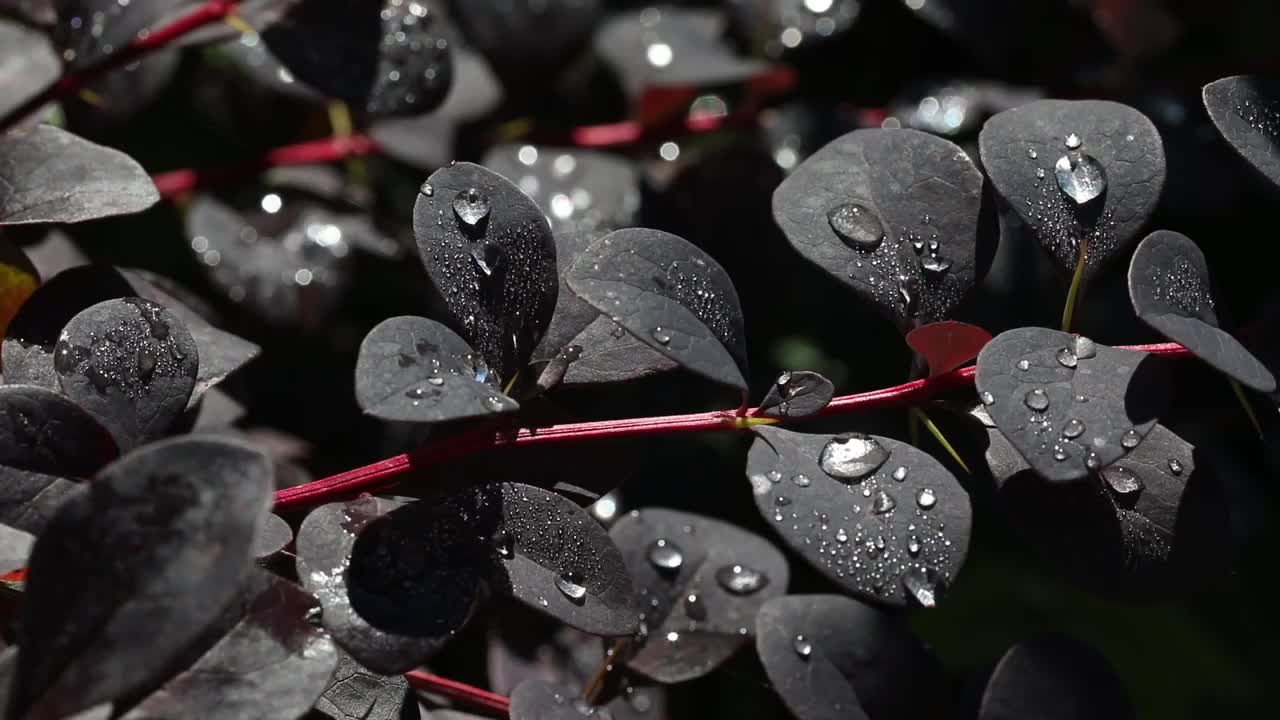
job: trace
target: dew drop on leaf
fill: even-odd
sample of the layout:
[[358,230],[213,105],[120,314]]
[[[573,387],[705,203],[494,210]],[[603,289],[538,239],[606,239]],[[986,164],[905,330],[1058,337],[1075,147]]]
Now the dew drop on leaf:
[[793,641],[793,648],[796,654],[803,659],[807,659],[811,656],[813,648],[811,642],[803,635],[796,635]]
[[575,572],[569,572],[558,575],[555,581],[557,589],[567,598],[576,603],[581,603],[585,598],[587,592],[585,587],[581,584],[582,580],[581,576]]
[[936,607],[939,581],[937,573],[932,568],[926,567],[913,566],[902,573],[901,580],[903,586],[909,594],[913,598],[923,607],[930,608]]
[[[488,198],[483,192],[476,188],[469,188],[458,193],[452,204],[453,210],[460,221],[470,227],[476,227],[489,217],[490,210],[490,203]],[[422,194],[430,196],[431,192]]]
[[649,562],[662,573],[668,574],[678,570],[682,566],[684,558],[680,549],[672,541],[665,539],[657,539],[650,545],[647,555]]
[[883,490],[879,490],[875,495],[872,505],[872,512],[878,515],[885,514],[896,508],[896,502],[893,497]]
[[833,208],[828,214],[828,223],[835,234],[850,248],[863,252],[869,252],[876,249],[883,241],[885,234],[880,220],[867,208],[855,203],[846,203]]
[[743,565],[734,564],[720,567],[715,574],[716,580],[720,587],[734,595],[750,595],[760,590],[768,584],[768,578],[761,572]]
[[1143,488],[1143,483],[1137,474],[1125,467],[1112,465],[1100,472],[1101,476],[1113,492],[1121,496],[1128,496],[1140,492]]
[[1046,392],[1042,388],[1037,388],[1030,391],[1025,395],[1024,400],[1025,405],[1032,410],[1040,413],[1049,407],[1049,398]]
[[1065,155],[1060,157],[1055,166],[1055,175],[1060,190],[1078,205],[1083,205],[1099,197],[1106,190],[1106,176],[1101,164],[1090,155],[1081,154],[1075,158]]
[[1133,449],[1140,443],[1141,437],[1137,431],[1133,429],[1129,429],[1121,436],[1121,444],[1124,449]]
[[820,467],[829,475],[836,478],[857,480],[865,477],[876,471],[888,459],[889,453],[880,442],[873,437],[859,433],[844,433],[833,438],[824,446],[819,459]]
[[935,492],[930,488],[922,488],[917,492],[916,499],[917,505],[922,509],[927,510],[931,509],[936,505],[937,499]]

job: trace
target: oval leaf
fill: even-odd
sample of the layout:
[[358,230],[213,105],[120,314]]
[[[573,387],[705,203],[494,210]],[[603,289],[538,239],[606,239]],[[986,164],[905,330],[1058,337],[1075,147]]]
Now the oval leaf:
[[915,352],[925,360],[929,369],[929,377],[940,375],[955,369],[977,357],[981,350],[993,337],[986,330],[980,327],[957,321],[942,321],[915,328],[906,335],[906,342]]
[[415,695],[410,688],[405,677],[400,674],[382,675],[365,668],[349,655],[341,652],[338,664],[326,689],[307,718],[313,720],[416,720],[420,715]]
[[431,0],[302,0],[261,35],[270,49],[299,79],[321,91],[352,104],[372,114],[415,115],[435,109],[443,100],[453,77],[450,49],[452,32],[439,5]]
[[760,413],[767,417],[802,417],[818,413],[829,404],[834,395],[834,387],[831,381],[818,373],[809,371],[783,371],[776,379],[759,407]]
[[44,33],[0,18],[0,117],[6,117],[22,103],[34,96],[56,81],[61,73],[61,63],[57,54]]
[[496,387],[496,380],[480,357],[463,340],[442,324],[422,317],[400,316],[383,321],[367,334],[361,345],[355,371],[356,400],[366,413],[385,420],[420,422],[439,422],[516,411],[520,406]]
[[1020,720],[1033,717],[1048,720],[1129,720],[1137,717],[1126,690],[1105,658],[1092,648],[1068,637],[1046,634],[1022,641],[1009,650],[996,666],[983,695],[978,716],[980,720]]
[[163,435],[184,411],[194,389],[198,366],[197,346],[181,320],[160,305],[139,297],[100,302],[75,315],[63,330],[54,351],[54,367],[64,392],[112,431],[121,448],[131,448]]
[[688,369],[711,380],[745,390],[746,346],[742,312],[736,290],[724,269],[700,249],[677,236],[658,230],[635,228],[615,231],[591,245],[575,262],[568,276],[569,287],[576,295],[613,320],[646,345]]
[[640,633],[632,644],[632,654],[626,662],[629,669],[661,683],[676,683],[700,677],[714,670],[749,640],[757,610],[768,600],[785,593],[790,573],[783,555],[767,541],[730,524],[699,515],[657,508],[629,512],[614,525],[610,534],[623,553],[629,571],[641,597]]
[[506,179],[480,166],[469,163],[457,163],[434,172],[420,190],[414,209],[414,231],[423,265],[457,328],[503,380],[509,380],[526,362],[543,335],[555,307],[557,290],[555,241],[546,220],[535,204]]
[[0,136],[0,225],[39,223],[72,223],[111,216],[141,212],[157,202],[159,195],[149,176],[137,162],[122,152],[93,143],[53,126],[41,124],[25,129],[13,130]]
[[[581,699],[580,694],[573,692],[562,686],[554,685],[535,679],[530,679],[521,683],[512,693],[509,715],[512,720],[575,720],[596,715],[598,710]],[[602,717],[612,717],[607,710],[602,713]]]
[[310,709],[323,692],[339,661],[339,651],[324,631],[307,621],[309,613],[319,609],[315,599],[292,583],[263,572],[252,573],[243,594],[224,620],[230,627],[191,664],[124,714],[125,720],[161,720],[185,716],[216,720],[235,720],[252,717],[298,718]]
[[1064,274],[1072,275],[1084,248],[1086,279],[1127,248],[1157,207],[1166,176],[1165,155],[1160,135],[1149,119],[1132,107],[1109,101],[1040,100],[998,114],[987,121],[980,134],[981,160],[997,192],[1024,221]]
[[1277,144],[1280,139],[1280,81],[1259,76],[1232,76],[1210,83],[1203,88],[1203,101],[1211,120],[1223,137],[1234,150],[1274,185],[1280,185],[1280,155],[1277,151]]
[[1002,432],[1040,475],[1054,482],[1072,482],[1115,461],[1139,444],[1154,425],[1166,401],[1166,377],[1163,365],[1152,355],[1099,345],[1084,337],[1042,328],[1020,328],[1004,332],[988,343],[977,359],[976,385],[988,413]]
[[933,607],[963,567],[969,543],[972,518],[968,495],[952,475],[932,456],[903,442],[860,434],[831,435],[798,433],[767,426],[758,428],[746,463],[758,509],[789,545],[809,563],[851,593],[876,602],[900,606],[910,603]]
[[1136,249],[1130,265],[1128,279],[1130,297],[1139,318],[1168,338],[1181,344],[1202,360],[1242,384],[1263,393],[1273,392],[1276,388],[1275,376],[1236,339],[1219,328],[1208,268],[1203,253],[1189,238],[1176,232],[1156,231],[1144,239]]
[[773,216],[790,243],[800,254],[873,304],[905,330],[916,324],[944,319],[973,285],[978,275],[977,238],[983,190],[983,177],[967,154],[949,141],[917,130],[857,130],[834,140],[808,158],[778,186],[773,195]]
[[212,438],[186,437],[152,444],[115,462],[61,505],[33,549],[27,581],[17,673],[9,702],[12,713],[59,718],[133,692],[156,680],[233,600],[251,566],[254,531],[268,511],[272,481],[270,464],[261,453],[237,442]]
[[293,534],[292,529],[287,522],[277,515],[269,513],[256,531],[253,554],[260,562],[275,555],[283,550],[293,541]]
[[945,713],[943,696],[934,692],[920,692],[921,688],[938,688],[946,685],[939,662],[900,620],[863,603],[838,595],[796,595],[776,598],[763,605],[757,618],[756,649],[772,686],[798,720],[879,719],[936,717]]

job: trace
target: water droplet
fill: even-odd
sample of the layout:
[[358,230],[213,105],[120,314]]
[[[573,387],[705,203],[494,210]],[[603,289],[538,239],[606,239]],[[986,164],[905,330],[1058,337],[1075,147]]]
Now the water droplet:
[[1024,400],[1025,405],[1032,410],[1037,412],[1041,412],[1047,409],[1050,403],[1047,393],[1042,388],[1037,388],[1030,391],[1025,395]]
[[1069,348],[1062,348],[1057,351],[1056,358],[1057,362],[1064,367],[1073,369],[1077,367],[1078,363],[1078,356]]
[[1073,350],[1077,358],[1082,359],[1089,359],[1095,357],[1097,353],[1096,343],[1090,338],[1083,336],[1076,336],[1073,342],[1074,346]]
[[1042,180],[1046,175],[1044,168],[1036,168],[1035,172],[1035,176],[1038,180]]
[[907,552],[913,557],[917,556],[920,552],[921,548],[920,540],[917,536],[913,535],[908,538],[907,545]]
[[898,295],[903,304],[905,313],[909,317],[914,318],[918,315],[920,302],[919,283],[918,278],[908,275],[899,275],[897,285]]
[[428,383],[434,386],[440,386],[444,384],[444,379],[438,376],[434,376],[427,379]]
[[1084,459],[1084,463],[1087,469],[1092,470],[1097,470],[1101,465],[1101,460],[1097,453],[1090,449],[1085,455]]
[[416,387],[408,390],[404,393],[407,398],[414,399],[421,399],[425,397],[426,393],[425,388],[420,387]]
[[1066,460],[1068,456],[1063,446],[1055,444],[1053,451],[1053,456],[1055,460],[1060,462]]
[[780,373],[776,380],[776,384],[780,387],[785,388],[791,383],[792,377],[792,373],[788,371]]
[[484,405],[491,411],[496,412],[505,411],[508,407],[508,402],[506,398],[494,395],[491,395],[484,399]]
[[483,240],[471,246],[470,251],[471,256],[483,274],[487,277],[491,277],[502,258],[502,247],[496,242]]
[[782,473],[776,470],[768,472],[766,476],[770,482],[776,484],[780,482],[782,478]]
[[1083,423],[1077,419],[1070,419],[1063,428],[1062,433],[1063,437],[1070,439],[1076,438],[1083,434],[1085,427]]
[[1037,159],[1038,155],[1037,151],[1033,148],[1029,148],[1027,151],[1027,157],[1031,159]]
[[434,197],[434,188],[430,182],[424,182],[420,187],[420,193],[425,196],[430,197]]
[[853,249],[863,252],[875,250],[882,242],[885,236],[882,223],[868,208],[855,203],[847,203],[836,207],[828,212],[829,226],[844,243]]
[[499,529],[491,538],[495,550],[500,557],[510,559],[513,555],[514,539],[510,533],[504,529]]
[[939,275],[945,272],[950,268],[952,264],[950,259],[933,256],[926,256],[921,259],[921,267],[927,272],[933,275]]
[[705,603],[701,602],[699,596],[695,593],[689,593],[684,600],[684,607],[686,616],[695,621],[705,621],[707,617],[707,609]]
[[911,567],[901,574],[901,582],[907,591],[922,607],[931,608],[936,607],[939,582],[938,574],[932,568],[924,567]]
[[486,195],[477,188],[469,188],[458,193],[452,204],[453,209],[457,217],[467,226],[476,227],[490,215],[490,204]]
[[1016,367],[1021,371],[1026,371],[1030,369],[1030,364],[1028,360],[1022,359],[1017,362]]
[[555,583],[558,590],[567,598],[576,603],[584,602],[587,590],[581,583],[582,579],[581,574],[571,571],[557,576]]
[[1060,190],[1079,205],[1086,204],[1101,195],[1106,188],[1105,172],[1100,164],[1090,155],[1082,154],[1074,159],[1065,155],[1060,158],[1055,165],[1055,174]]
[[793,483],[799,487],[806,487],[810,486],[811,482],[810,478],[803,474],[798,474],[793,477]]
[[1080,138],[1076,133],[1072,133],[1067,135],[1064,141],[1065,147],[1070,150],[1076,150],[1080,148],[1082,143]]
[[715,576],[718,584],[729,593],[736,595],[748,595],[756,592],[768,584],[768,578],[761,572],[745,566],[736,564],[722,566],[716,571]]
[[878,440],[873,437],[859,433],[844,433],[833,438],[824,447],[819,458],[820,466],[827,474],[837,478],[848,479],[860,479],[876,471],[889,458],[889,453]]
[[898,482],[902,482],[906,480],[907,474],[907,469],[903,466],[899,466],[893,471],[892,476],[893,479]]
[[779,495],[774,498],[775,505],[779,507],[783,507],[791,504],[791,499],[783,495]]
[[1168,467],[1170,472],[1175,476],[1180,475],[1183,471],[1183,466],[1180,461],[1174,458],[1170,458],[1168,461]]
[[671,340],[670,334],[660,326],[656,326],[653,330],[651,334],[654,340],[664,346],[669,344]]
[[648,550],[648,558],[651,564],[662,573],[669,574],[678,570],[683,564],[683,554],[675,544],[665,539],[658,539],[651,544]]
[[879,490],[875,495],[872,505],[872,512],[875,514],[884,514],[893,510],[896,506],[896,502],[893,497],[883,490]]
[[1143,484],[1139,476],[1128,468],[1112,465],[1102,470],[1100,474],[1111,490],[1120,495],[1127,496],[1137,493],[1143,489]]
[[847,532],[844,528],[839,528],[834,537],[837,542],[842,544],[846,544],[849,539]]
[[1121,444],[1123,448],[1131,450],[1139,444],[1142,438],[1137,431],[1133,429],[1129,429],[1121,436]]
[[917,504],[921,509],[928,510],[936,506],[937,498],[935,492],[930,488],[922,488],[917,492],[916,499]]
[[796,635],[793,641],[793,648],[797,655],[804,659],[810,658],[813,648],[811,642],[802,635]]
[[981,392],[980,398],[983,404],[988,406],[994,404],[994,396],[989,392]]

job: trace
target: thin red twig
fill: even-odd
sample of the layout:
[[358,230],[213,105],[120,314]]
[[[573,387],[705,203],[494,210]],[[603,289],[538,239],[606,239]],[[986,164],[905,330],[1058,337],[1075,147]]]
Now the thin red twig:
[[502,719],[508,717],[510,705],[508,698],[473,686],[421,671],[412,671],[404,674],[410,685],[417,689],[443,696],[472,709],[487,711]]
[[0,119],[0,133],[8,130],[49,103],[61,100],[75,94],[106,73],[134,62],[152,51],[164,48],[177,39],[199,28],[221,21],[232,15],[240,0],[207,0],[204,3],[168,24],[134,40],[128,45],[88,66],[67,72],[39,93],[21,104]]
[[[599,439],[748,429],[751,425],[739,421],[738,412],[722,410],[691,414],[564,424],[538,428],[527,428],[501,433],[485,428],[335,475],[298,486],[276,491],[275,509],[278,513],[298,510],[385,487],[398,477],[411,471],[486,450],[517,445],[562,444]],[[939,394],[972,386],[976,368],[971,366],[931,378],[918,380],[887,388],[834,398],[817,416],[833,416],[890,408],[915,406]],[[1177,357],[1190,355],[1185,348],[1175,342],[1150,345],[1120,346],[1125,349]]]
[[276,148],[258,157],[228,166],[208,170],[182,169],[153,176],[153,181],[162,197],[170,198],[200,187],[215,185],[239,178],[252,176],[266,169],[289,165],[331,162],[378,152],[377,144],[367,135],[358,134],[346,137],[333,137]]

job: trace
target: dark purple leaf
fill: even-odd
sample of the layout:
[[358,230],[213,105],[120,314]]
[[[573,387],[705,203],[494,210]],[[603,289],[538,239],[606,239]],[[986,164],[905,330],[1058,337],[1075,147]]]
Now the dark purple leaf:
[[1022,720],[1033,717],[1045,720],[1130,720],[1137,717],[1127,692],[1105,657],[1092,648],[1066,636],[1045,634],[1022,641],[1009,650],[996,666],[983,695],[978,716],[980,720]]
[[293,534],[291,526],[276,514],[269,514],[264,519],[263,523],[259,526],[255,535],[253,554],[260,562],[273,556],[280,552],[293,541]]
[[353,657],[341,652],[338,665],[327,688],[311,712],[305,716],[305,720],[418,720],[420,713],[415,697],[403,675],[381,675],[361,666]]
[[35,537],[31,533],[2,524],[0,524],[0,576],[27,567],[31,549],[35,541]]
[[1203,101],[1211,120],[1228,144],[1253,167],[1275,185],[1280,185],[1280,161],[1277,157],[1277,143],[1280,139],[1280,81],[1266,77],[1242,75],[1224,78],[1208,84],[1203,89]]
[[829,404],[834,395],[834,387],[830,380],[815,372],[807,371],[785,371],[780,373],[759,406],[762,415],[769,417],[801,417],[818,413]]
[[0,20],[0,117],[6,116],[23,102],[41,92],[61,75],[61,63],[53,47],[43,33],[16,23]]

